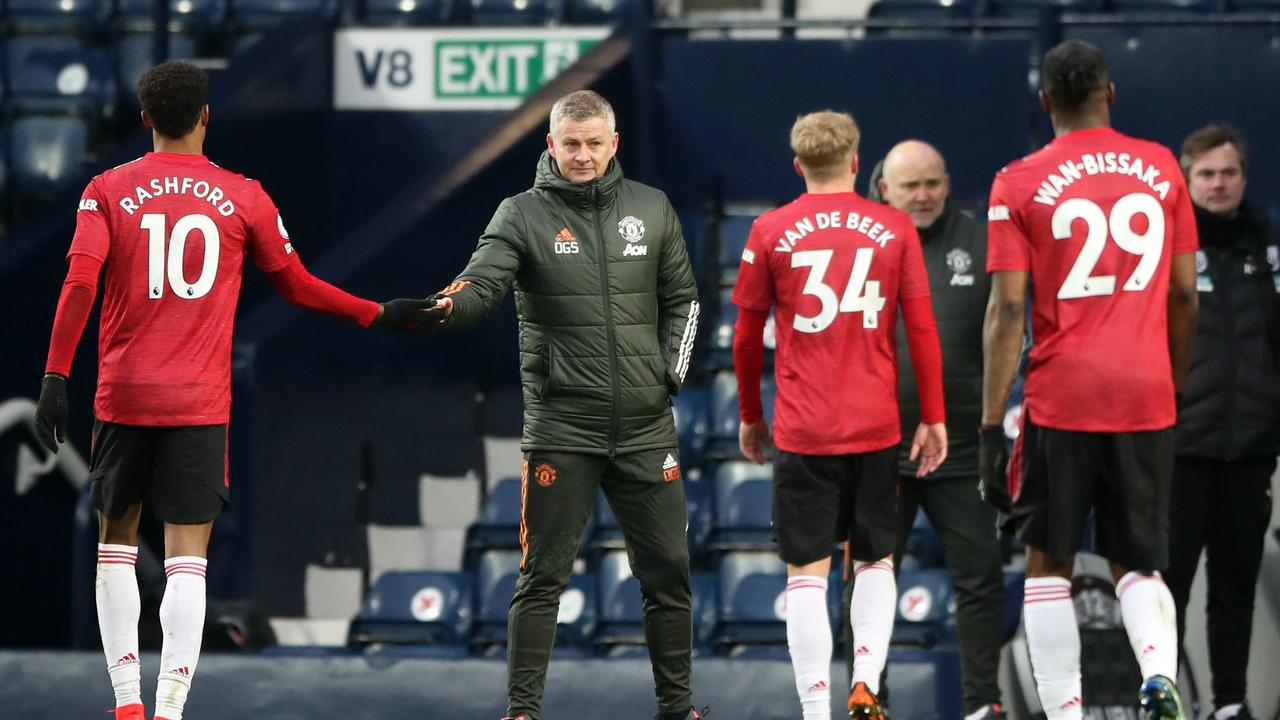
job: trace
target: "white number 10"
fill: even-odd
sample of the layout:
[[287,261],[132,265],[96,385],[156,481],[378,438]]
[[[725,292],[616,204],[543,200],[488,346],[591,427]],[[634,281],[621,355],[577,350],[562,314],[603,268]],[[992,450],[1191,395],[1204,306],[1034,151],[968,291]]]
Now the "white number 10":
[[[1062,300],[1114,294],[1117,279],[1112,275],[1091,275],[1105,248],[1108,234],[1124,252],[1141,256],[1137,266],[1122,288],[1126,291],[1142,291],[1149,285],[1159,264],[1164,244],[1165,220],[1162,206],[1154,196],[1143,193],[1133,193],[1120,198],[1112,208],[1109,218],[1094,201],[1083,198],[1068,199],[1057,208],[1051,220],[1054,239],[1069,239],[1072,235],[1072,223],[1078,219],[1084,219],[1087,229],[1086,239],[1079,255],[1064,280],[1057,295]],[[1133,218],[1139,214],[1147,216],[1147,230],[1142,233],[1133,232],[1131,225]]]
[[[153,300],[160,299],[163,293],[167,264],[167,278],[169,286],[178,297],[186,299],[197,299],[206,296],[213,286],[219,265],[220,243],[218,228],[212,219],[206,215],[194,214],[182,217],[175,223],[168,241],[168,260],[166,265],[166,217],[162,214],[144,214],[141,221],[141,228],[148,231],[148,297]],[[199,277],[193,284],[186,281],[184,270],[185,249],[188,236],[193,230],[200,231],[205,241],[203,263]]]

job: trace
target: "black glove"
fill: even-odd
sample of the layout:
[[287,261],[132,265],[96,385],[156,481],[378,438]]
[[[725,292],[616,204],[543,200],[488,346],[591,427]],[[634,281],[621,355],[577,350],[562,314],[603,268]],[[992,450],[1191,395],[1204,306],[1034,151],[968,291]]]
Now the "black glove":
[[381,304],[382,314],[373,322],[378,326],[404,333],[424,334],[433,332],[441,326],[447,317],[446,309],[437,305],[442,296],[437,293],[423,299],[395,299]]
[[1009,514],[1012,510],[1012,503],[1007,486],[1007,466],[1009,461],[1003,428],[998,425],[980,427],[979,464],[980,483],[978,489],[983,499],[1002,513]]
[[66,386],[66,378],[60,375],[49,373],[44,376],[37,405],[36,422],[36,435],[41,444],[52,453],[57,453],[59,444],[66,441],[66,423],[68,412],[68,406]]

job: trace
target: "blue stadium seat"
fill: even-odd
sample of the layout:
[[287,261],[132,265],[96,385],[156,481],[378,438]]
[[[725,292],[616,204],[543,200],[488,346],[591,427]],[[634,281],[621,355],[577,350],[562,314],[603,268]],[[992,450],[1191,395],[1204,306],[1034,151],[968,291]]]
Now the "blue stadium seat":
[[362,20],[365,24],[388,26],[434,26],[447,25],[458,21],[453,12],[454,3],[449,0],[363,0]]
[[718,312],[715,317],[711,333],[711,343],[712,359],[716,367],[723,368],[733,368],[732,345],[739,308],[732,301],[732,288],[724,288],[719,294]]
[[521,516],[521,480],[517,477],[508,477],[500,480],[491,488],[482,503],[478,519],[468,530],[466,545],[468,558],[472,560],[480,553],[492,549],[509,549],[519,547],[519,531]]
[[[169,9],[169,22],[171,29],[177,29],[181,32],[207,34],[221,30],[228,16],[228,0],[170,0]],[[154,23],[154,0],[117,0],[117,27],[129,31],[150,30]]]
[[338,5],[337,0],[231,0],[231,13],[237,31],[265,31],[284,23],[307,22],[325,22],[333,19],[336,14]]
[[867,35],[909,37],[966,34],[972,31],[966,28],[953,29],[930,26],[928,21],[956,21],[972,19],[976,16],[979,5],[976,0],[878,0],[868,9],[868,19],[873,20],[900,21],[900,26],[891,28],[879,27],[868,27]]
[[721,647],[743,644],[786,644],[785,611],[786,567],[774,553],[754,552],[724,554],[719,565],[719,597],[721,605],[720,621],[713,639],[714,644]]
[[[519,574],[520,553],[512,551],[493,551],[484,554],[480,559],[476,572],[476,619],[472,642],[475,646],[490,647],[506,644],[509,609]],[[559,614],[557,618],[557,646],[582,651],[589,647],[596,632],[597,614],[597,578],[593,575],[573,575],[561,596]]]
[[22,36],[9,39],[5,49],[5,56],[9,94],[7,102],[10,109],[19,113],[74,113],[105,120],[114,117],[117,94],[115,76],[107,53],[99,49],[84,49],[77,39],[69,37]]
[[8,153],[7,144],[0,142],[0,220],[3,220],[9,208],[8,183],[9,170],[8,165]]
[[571,7],[572,23],[583,25],[590,24],[613,24],[623,22],[632,6],[630,0],[573,0]]
[[1035,19],[1043,9],[1048,8],[1063,12],[1088,13],[1095,13],[1104,12],[1106,8],[1103,0],[992,0],[987,4],[986,14],[991,17],[1007,19]]
[[673,410],[682,463],[687,468],[694,468],[700,466],[707,446],[709,432],[708,393],[705,388],[686,385],[679,394],[672,399]]
[[[593,574],[575,574],[570,577],[567,587],[561,596],[557,619],[556,645],[562,648],[571,648],[586,654],[592,646],[598,622],[597,579]],[[565,657],[563,649],[558,657]]]
[[[736,379],[732,371],[723,371],[716,374],[712,381],[710,397],[711,442],[707,452],[709,456],[725,458],[741,458],[738,443],[739,411]],[[772,423],[776,388],[772,373],[766,371],[762,379],[761,388],[761,398],[765,418]]]
[[717,263],[719,270],[721,286],[732,287],[736,279],[742,255],[747,243],[752,225],[755,219],[755,215],[726,215],[720,219],[718,226],[718,244]]
[[772,469],[770,465],[758,465],[745,461],[730,461],[719,464],[714,475],[716,518],[710,546],[715,551],[740,550],[765,550],[774,548],[772,536]]
[[1023,604],[1025,573],[1016,571],[1004,571],[1004,610],[1002,624],[1003,638],[1006,642],[1013,637],[1020,623]]
[[[720,291],[719,308],[712,331],[711,348],[713,361],[717,367],[733,368],[733,342],[739,309],[732,301],[732,289],[727,288]],[[772,368],[776,344],[776,333],[774,325],[774,317],[771,311],[764,328],[763,339],[765,350],[765,368]]]
[[947,571],[939,569],[919,570],[905,570],[900,571],[897,585],[899,598],[892,643],[930,647],[955,638],[954,600],[955,596]]
[[49,200],[52,196],[72,183],[77,183],[85,179],[81,175],[82,161],[89,144],[90,131],[88,122],[82,118],[71,116],[21,116],[10,121],[7,128],[7,153],[11,175],[12,193],[17,203],[40,202]]
[[471,23],[477,26],[535,26],[559,24],[564,18],[563,0],[471,0]]
[[111,0],[8,0],[5,4],[5,20],[11,31],[16,34],[39,32],[88,32],[102,27],[108,20],[112,11]]
[[754,215],[727,215],[720,220],[719,227],[719,265],[722,270],[736,272],[739,266],[743,251],[746,247],[752,225],[755,219]]
[[412,644],[447,646],[464,654],[472,623],[472,579],[467,573],[413,571],[384,573],[373,585],[360,613],[352,622],[349,632],[350,644],[361,647],[377,644]]
[[506,638],[508,612],[519,571],[520,551],[489,551],[480,556],[475,572],[476,619],[472,642],[480,646],[505,643]]
[[[119,34],[115,40],[116,71],[123,98],[122,105],[132,120],[140,108],[137,92],[138,83],[144,73],[154,65],[152,52],[154,39],[150,33],[142,32],[130,32]],[[174,59],[190,59],[198,56],[196,39],[192,36],[179,33],[171,33],[169,40],[169,58]]]
[[1117,13],[1140,14],[1205,14],[1215,12],[1221,8],[1220,0],[1112,0],[1111,7]]

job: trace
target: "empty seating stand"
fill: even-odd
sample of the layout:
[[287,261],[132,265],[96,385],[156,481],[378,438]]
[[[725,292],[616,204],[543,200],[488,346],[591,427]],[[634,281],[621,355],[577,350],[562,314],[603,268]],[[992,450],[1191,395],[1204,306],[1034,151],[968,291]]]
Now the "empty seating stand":
[[616,24],[624,21],[627,15],[632,9],[633,2],[629,0],[574,0],[567,9],[566,22],[583,25],[592,24]]
[[564,20],[564,4],[562,0],[470,0],[471,24],[487,26],[541,26],[558,24]]
[[[481,556],[476,572],[476,623],[471,642],[478,650],[493,654],[506,644],[510,604],[514,594],[519,572],[520,552],[494,551]],[[597,581],[594,575],[573,575],[561,595],[557,623],[557,656],[584,654],[591,645],[596,629],[597,613]]]
[[101,49],[86,49],[75,37],[31,35],[11,38],[5,47],[8,95],[6,104],[10,114],[73,114],[94,120],[108,120],[114,117],[117,92],[115,77],[108,53]]
[[439,26],[459,23],[463,20],[454,10],[455,4],[450,0],[362,0],[361,21],[366,24],[382,26]]

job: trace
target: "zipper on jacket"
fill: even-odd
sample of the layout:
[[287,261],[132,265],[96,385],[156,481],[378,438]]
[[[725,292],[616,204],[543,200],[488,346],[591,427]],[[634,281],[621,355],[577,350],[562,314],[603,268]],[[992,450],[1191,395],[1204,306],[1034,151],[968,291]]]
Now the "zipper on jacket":
[[604,234],[598,202],[598,193],[599,183],[598,179],[592,181],[591,198],[597,232],[601,289],[601,296],[605,312],[607,342],[609,347],[610,364],[609,369],[612,394],[612,411],[609,434],[608,458],[615,458],[619,419],[620,389],[618,377],[618,360],[615,336],[615,329],[608,283],[607,256],[607,242]]

